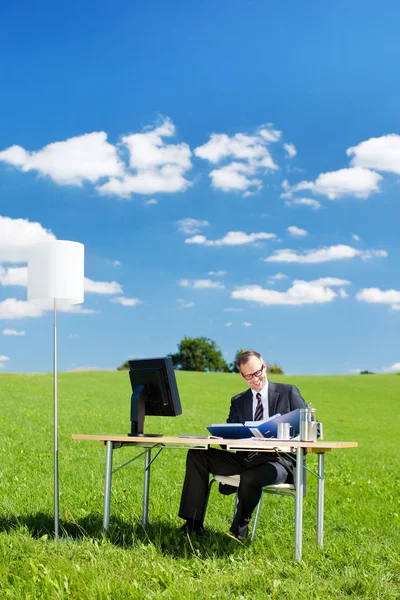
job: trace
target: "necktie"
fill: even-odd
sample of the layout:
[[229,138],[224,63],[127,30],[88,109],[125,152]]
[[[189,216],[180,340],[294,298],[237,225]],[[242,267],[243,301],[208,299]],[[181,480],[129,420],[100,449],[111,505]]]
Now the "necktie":
[[[254,421],[259,421],[263,419],[263,411],[262,398],[260,393],[256,393],[257,403],[256,408],[254,416]],[[248,455],[247,459],[250,460],[252,459],[260,453],[257,452],[250,452]]]
[[257,393],[256,396],[257,400],[257,404],[254,417],[254,421],[258,421],[263,419],[263,409],[261,393]]

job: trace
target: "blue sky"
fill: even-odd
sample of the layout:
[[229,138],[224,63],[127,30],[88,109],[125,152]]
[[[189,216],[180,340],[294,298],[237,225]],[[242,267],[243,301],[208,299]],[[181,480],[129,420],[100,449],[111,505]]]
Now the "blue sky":
[[26,265],[29,243],[52,238],[79,241],[85,245],[85,304],[61,309],[58,321],[59,369],[114,368],[130,357],[162,356],[174,351],[183,336],[206,336],[216,341],[230,363],[238,347],[254,347],[290,374],[357,373],[361,368],[385,373],[400,370],[399,335],[400,306],[398,208],[400,185],[400,80],[398,76],[400,7],[397,2],[341,1],[329,5],[317,1],[274,3],[264,0],[172,1],[122,2],[2,3],[0,18],[0,124],[0,369],[4,372],[52,371],[52,313],[26,302]]

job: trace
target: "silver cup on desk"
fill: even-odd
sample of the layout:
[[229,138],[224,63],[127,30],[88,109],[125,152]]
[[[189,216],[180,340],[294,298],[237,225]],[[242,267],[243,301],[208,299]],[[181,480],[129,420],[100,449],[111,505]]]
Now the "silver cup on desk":
[[294,428],[288,423],[278,423],[277,426],[277,439],[284,440],[290,440],[294,433]]
[[315,417],[316,409],[309,406],[303,409],[300,409],[300,440],[304,441],[317,442],[318,434],[322,440],[323,438],[323,427],[322,423],[318,422]]

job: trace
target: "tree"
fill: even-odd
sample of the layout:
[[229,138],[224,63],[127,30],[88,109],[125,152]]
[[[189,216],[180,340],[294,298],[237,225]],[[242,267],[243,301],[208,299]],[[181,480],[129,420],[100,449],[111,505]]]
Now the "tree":
[[284,373],[284,372],[277,364],[273,364],[273,365],[268,364],[267,367],[267,372],[270,374],[276,374],[283,375]]
[[239,348],[236,352],[234,360],[229,366],[231,372],[234,373],[239,373],[239,369],[237,366],[237,362],[239,355],[243,353],[245,349]]
[[118,367],[117,366],[117,370],[129,370],[130,366],[129,368],[129,362],[128,360],[123,363],[123,364]]
[[229,367],[224,359],[221,351],[218,347],[215,341],[205,337],[191,338],[185,336],[183,340],[178,344],[178,352],[174,354],[170,354],[175,368],[187,371],[206,371],[229,372]]

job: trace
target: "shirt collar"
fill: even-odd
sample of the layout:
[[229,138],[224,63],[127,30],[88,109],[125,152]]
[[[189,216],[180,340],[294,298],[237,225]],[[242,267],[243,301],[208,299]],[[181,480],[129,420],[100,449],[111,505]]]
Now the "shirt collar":
[[256,392],[256,391],[252,389],[253,399],[256,400],[257,394],[257,393],[261,393],[262,400],[267,400],[268,398],[268,379],[267,379],[264,386],[260,391],[261,392]]

